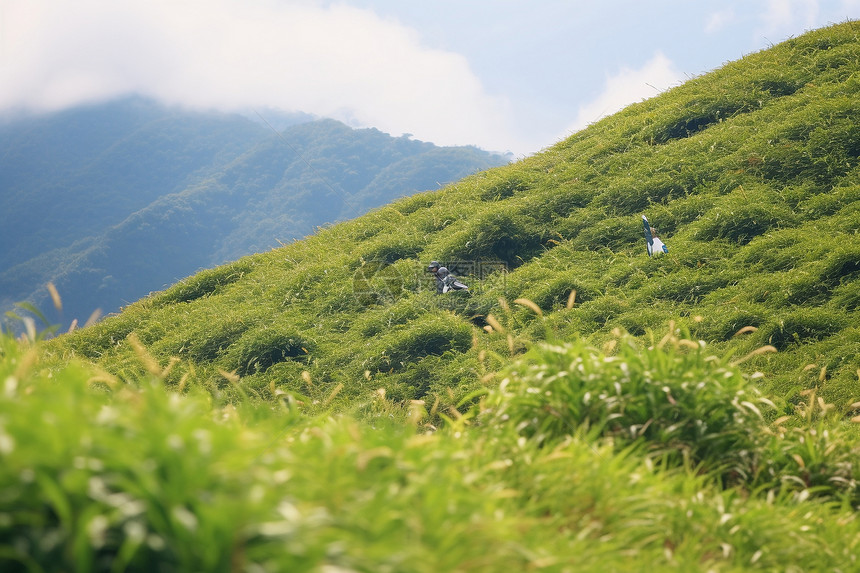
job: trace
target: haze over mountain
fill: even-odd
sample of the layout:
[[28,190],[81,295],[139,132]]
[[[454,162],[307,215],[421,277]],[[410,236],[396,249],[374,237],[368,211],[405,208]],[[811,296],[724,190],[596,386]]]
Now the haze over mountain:
[[231,111],[268,105],[339,119],[353,127],[375,127],[394,136],[407,132],[438,145],[476,145],[485,149],[511,150],[518,158],[535,152],[625,106],[657,94],[716,67],[812,29],[860,16],[860,0],[714,0],[693,2],[685,0],[595,2],[551,0],[536,2],[487,0],[416,2],[397,0],[226,0],[163,2],[148,0],[4,0],[0,18],[0,110],[19,105],[32,109],[54,110],[129,93],[142,93],[163,102]]
[[339,122],[298,114],[276,114],[270,110],[242,115],[169,108],[141,98],[128,98],[42,116],[8,117],[0,125],[0,236],[4,248],[0,256],[0,309],[9,310],[16,301],[27,300],[50,313],[45,283],[54,282],[65,304],[61,315],[50,315],[59,322],[84,321],[97,307],[107,313],[202,269],[305,236],[319,226],[355,216],[398,197],[439,186],[484,168],[505,163],[507,158],[470,147],[440,147],[404,136],[395,138],[374,129],[352,129]]

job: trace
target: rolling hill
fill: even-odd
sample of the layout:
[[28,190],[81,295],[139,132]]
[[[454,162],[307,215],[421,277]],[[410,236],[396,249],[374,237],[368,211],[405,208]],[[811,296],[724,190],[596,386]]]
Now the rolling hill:
[[[140,570],[473,571],[844,571],[856,569],[860,522],[860,414],[860,332],[856,320],[860,285],[860,22],[848,22],[803,35],[730,64],[609,117],[528,159],[470,175],[439,190],[400,199],[283,247],[211,268],[148,296],[95,325],[45,341],[1,339],[5,388],[0,397],[0,559],[24,569]],[[471,289],[439,296],[425,270],[430,259],[446,263]],[[669,248],[665,256],[647,256],[641,216],[645,215]]]
[[[750,56],[608,118],[528,160],[471,175],[443,189],[398,200],[357,219],[322,230],[303,241],[201,273],[129,306],[121,315],[57,342],[58,346],[108,366],[134,355],[123,339],[132,331],[163,361],[175,356],[193,366],[202,383],[217,385],[219,370],[239,372],[246,384],[267,394],[271,385],[297,391],[305,386],[300,373],[305,370],[324,387],[342,383],[358,395],[370,384],[404,400],[461,393],[482,369],[479,356],[484,348],[505,354],[508,342],[483,332],[487,315],[507,316],[526,339],[580,335],[600,340],[618,326],[639,337],[665,328],[670,321],[722,350],[743,353],[768,344],[780,351],[753,363],[764,372],[763,388],[791,399],[819,378],[799,373],[808,363],[826,367],[826,397],[852,401],[857,368],[858,331],[852,317],[857,308],[860,249],[857,199],[860,110],[854,66],[856,23],[816,36],[790,41],[772,50]],[[430,260],[439,260],[458,271],[473,288],[469,296],[436,298],[424,269]],[[641,217],[644,213],[669,247],[668,256],[649,258],[645,253]],[[526,297],[541,308],[543,317],[509,302]],[[240,194],[227,171],[221,184]],[[566,308],[570,292],[576,290],[575,307]],[[744,326],[756,331],[735,337]]]

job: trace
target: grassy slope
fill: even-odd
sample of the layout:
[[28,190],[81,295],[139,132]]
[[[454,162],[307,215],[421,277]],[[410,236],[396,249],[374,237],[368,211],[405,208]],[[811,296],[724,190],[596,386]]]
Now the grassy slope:
[[[172,357],[181,358],[174,381],[193,370],[193,380],[211,387],[227,384],[217,370],[238,373],[247,385],[268,398],[274,390],[313,393],[300,373],[308,370],[316,389],[343,383],[349,399],[384,386],[391,397],[442,399],[467,392],[484,369],[480,352],[510,353],[506,336],[489,336],[481,329],[489,312],[507,323],[517,337],[515,352],[549,332],[564,338],[578,333],[598,341],[616,326],[640,336],[674,322],[725,352],[745,353],[768,343],[780,351],[748,363],[765,374],[760,383],[766,391],[797,402],[800,392],[822,382],[825,398],[842,404],[855,400],[860,332],[851,319],[860,301],[860,202],[858,63],[858,23],[852,22],[803,36],[731,64],[602,121],[534,157],[467,178],[440,191],[406,198],[361,218],[323,230],[307,240],[205,272],[132,305],[97,326],[55,341],[57,354],[84,356],[117,373],[132,372],[133,354],[124,338],[133,330],[164,365]],[[421,270],[431,258],[446,261],[504,261],[510,273],[467,277],[475,292],[469,297],[437,299]],[[641,236],[641,215],[645,213],[670,247],[669,257],[648,259]],[[544,310],[545,320],[516,305],[508,311],[498,299],[530,298]],[[738,338],[732,336],[745,325],[759,330]],[[575,307],[566,309],[570,290],[577,290]]]
[[622,336],[608,354],[580,343],[537,349],[507,371],[501,384],[486,397],[482,411],[471,410],[434,433],[425,432],[423,408],[415,403],[407,410],[378,394],[361,404],[362,416],[307,416],[287,395],[273,404],[240,398],[228,403],[193,389],[182,396],[164,387],[164,371],[133,336],[130,341],[147,372],[129,383],[73,362],[55,370],[39,367],[36,350],[0,335],[0,510],[0,567],[5,571],[470,571],[855,571],[860,537],[857,448],[835,416],[821,416],[814,395],[793,430],[763,421],[755,412],[766,405],[745,375],[697,343],[672,337],[645,351]]
[[[409,198],[281,249],[201,273],[90,328],[33,349],[0,336],[0,563],[7,570],[586,571],[846,571],[856,569],[860,536],[857,443],[844,419],[856,413],[857,329],[849,322],[857,301],[857,109],[858,23],[819,31],[743,60],[598,124],[534,158],[469,178],[444,190]],[[506,260],[510,274],[471,278],[473,296],[436,298],[419,272],[427,260]],[[647,214],[670,246],[671,257],[647,259],[639,235],[641,211]],[[480,409],[445,408],[486,384]],[[780,350],[732,362],[768,342]],[[664,334],[669,320],[695,339]],[[575,339],[574,343],[535,344],[546,337]],[[734,331],[752,323],[759,329],[736,339]],[[444,418],[441,430],[424,434],[426,424]],[[543,317],[521,300],[533,299]]]

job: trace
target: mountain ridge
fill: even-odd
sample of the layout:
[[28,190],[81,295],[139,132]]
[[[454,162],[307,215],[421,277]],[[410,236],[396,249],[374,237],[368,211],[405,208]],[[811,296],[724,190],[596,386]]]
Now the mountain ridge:
[[[506,159],[470,147],[444,148],[406,138],[394,138],[377,130],[354,130],[339,122],[296,115],[275,115],[273,120],[285,129],[276,133],[270,124],[233,114],[200,112],[165,107],[143,98],[131,98],[4,125],[0,132],[5,163],[0,169],[1,204],[4,217],[0,239],[9,246],[0,262],[0,307],[7,310],[23,299],[45,309],[53,321],[67,325],[74,317],[83,322],[97,307],[107,313],[200,270],[254,252],[263,251],[312,232],[315,227],[364,212],[372,206],[491,165],[503,163]],[[65,299],[64,313],[53,313],[44,284],[52,282]]]

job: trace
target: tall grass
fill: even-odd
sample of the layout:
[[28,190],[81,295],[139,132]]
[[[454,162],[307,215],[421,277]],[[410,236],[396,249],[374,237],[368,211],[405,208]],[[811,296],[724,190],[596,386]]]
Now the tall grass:
[[[723,401],[724,391],[741,400],[745,380],[720,357],[710,358],[703,350],[669,339],[639,354],[620,343],[615,354],[602,354],[578,342],[536,350],[511,367],[508,381],[486,398],[484,409],[449,412],[448,423],[437,429],[427,423],[430,405],[416,402],[407,410],[378,391],[353,415],[312,414],[313,408],[284,393],[274,402],[218,400],[206,392],[175,393],[164,384],[164,371],[137,341],[138,357],[147,373],[132,384],[78,363],[50,369],[39,363],[37,349],[4,336],[0,338],[0,537],[0,563],[4,571],[501,571],[627,571],[640,569],[742,571],[853,569],[860,533],[851,498],[823,491],[832,459],[843,470],[856,460],[846,434],[821,434],[817,426],[791,431],[783,418],[770,435],[767,474],[791,485],[785,488],[726,487],[714,476],[726,466],[719,460],[742,459],[752,435],[766,427],[752,405]],[[695,381],[720,388],[699,391],[708,427],[695,425],[700,412],[667,407],[667,399],[683,404]],[[808,482],[787,479],[800,465],[810,472]],[[571,383],[579,377],[590,380],[591,397]],[[823,420],[813,410],[804,410],[805,420]],[[640,386],[636,394],[623,392],[632,383]]]

